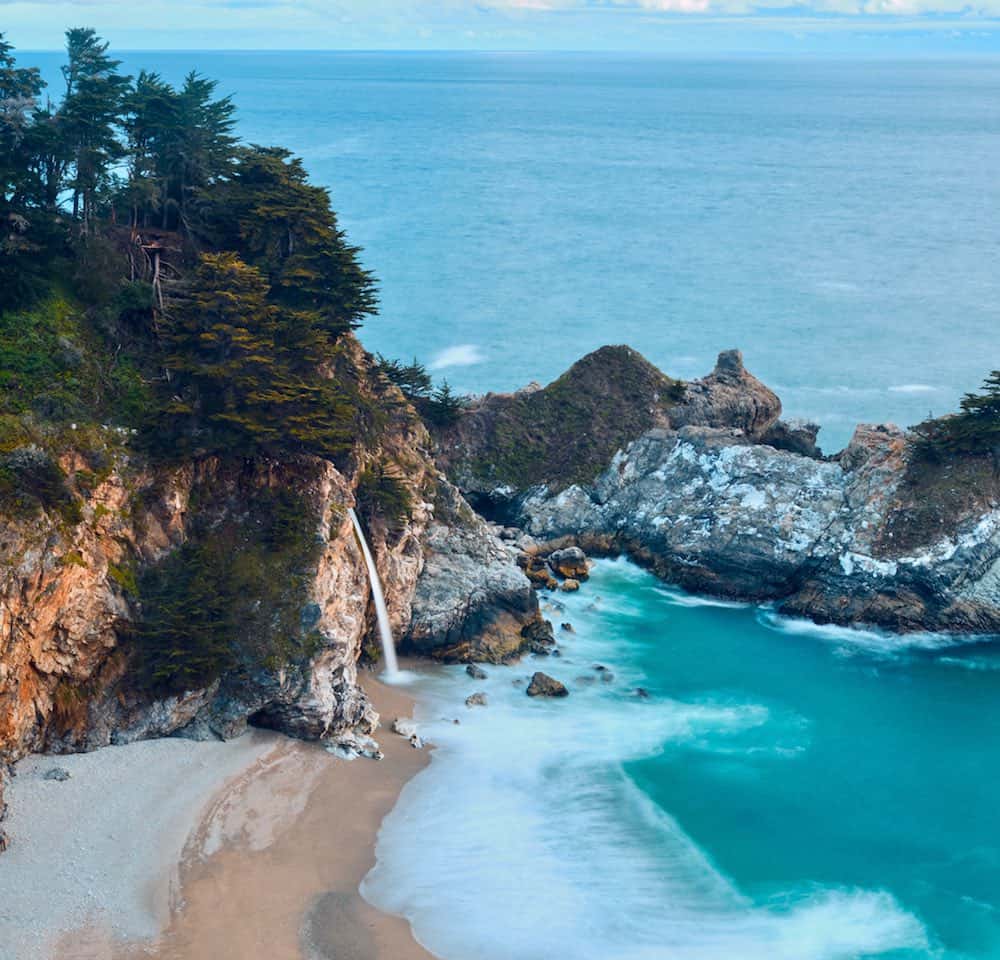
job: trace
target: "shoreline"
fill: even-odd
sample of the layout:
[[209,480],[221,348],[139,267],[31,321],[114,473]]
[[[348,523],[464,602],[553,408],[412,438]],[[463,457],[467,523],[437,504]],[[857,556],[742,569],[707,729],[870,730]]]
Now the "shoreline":
[[[9,793],[12,843],[0,875],[0,941],[13,946],[18,960],[195,960],[207,956],[227,960],[435,960],[414,938],[407,920],[377,911],[359,893],[360,882],[374,864],[377,832],[407,781],[427,765],[430,756],[390,730],[395,716],[411,717],[414,699],[364,673],[359,679],[382,718],[378,738],[386,759],[339,761],[320,746],[260,730],[225,744],[159,739],[72,756],[34,755],[21,762]],[[44,773],[60,766],[72,774],[66,782],[44,780]]]

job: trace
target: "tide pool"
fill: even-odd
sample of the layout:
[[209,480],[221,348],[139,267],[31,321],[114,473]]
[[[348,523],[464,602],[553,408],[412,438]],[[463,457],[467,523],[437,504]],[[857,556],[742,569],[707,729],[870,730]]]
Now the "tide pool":
[[[560,956],[625,960],[845,960],[863,957],[981,960],[1000,956],[1000,783],[995,772],[1000,736],[993,708],[1000,694],[1000,654],[989,645],[819,627],[778,618],[768,610],[721,603],[676,592],[626,561],[601,561],[580,594],[551,599],[563,656],[490,669],[488,681],[474,681],[460,668],[443,668],[417,682],[423,734],[437,745],[432,765],[410,784],[380,833],[378,864],[364,884],[364,894],[380,907],[409,917],[421,941],[446,960],[530,960]],[[537,668],[563,680],[572,691],[568,700],[536,702],[524,696],[525,680]],[[484,689],[490,706],[467,710],[463,698]],[[607,666],[615,681],[605,683],[595,665]],[[575,632],[558,631],[559,622],[572,622]]]

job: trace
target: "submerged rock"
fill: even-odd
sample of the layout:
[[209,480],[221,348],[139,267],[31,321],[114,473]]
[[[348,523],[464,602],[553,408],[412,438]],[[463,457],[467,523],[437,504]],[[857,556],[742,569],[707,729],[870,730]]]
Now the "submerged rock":
[[473,694],[466,698],[465,705],[470,708],[476,706],[480,706],[484,707],[488,705],[488,699],[486,693],[481,691]]
[[560,589],[564,592],[577,592],[580,588],[580,582],[575,579],[567,579],[560,585]]
[[466,668],[467,675],[476,680],[486,680],[488,676],[485,670],[474,664],[469,664]]
[[527,695],[533,697],[545,697],[560,698],[569,696],[569,692],[563,683],[542,672],[535,672],[527,689]]
[[576,633],[572,623],[564,622],[560,624],[560,629],[565,632],[572,633]]
[[58,767],[54,767],[47,771],[44,775],[43,779],[49,781],[65,782],[71,778],[70,772],[64,768]]

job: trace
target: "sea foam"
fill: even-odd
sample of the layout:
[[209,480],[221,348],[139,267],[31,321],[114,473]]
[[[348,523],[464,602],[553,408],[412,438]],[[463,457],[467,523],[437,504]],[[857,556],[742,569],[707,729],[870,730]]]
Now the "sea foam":
[[[595,599],[577,595],[564,601],[578,632],[567,639],[563,657],[488,669],[488,680],[474,681],[459,668],[447,668],[419,682],[421,732],[435,747],[431,765],[408,784],[378,836],[377,861],[361,890],[376,907],[409,918],[418,939],[443,960],[544,960],[564,956],[592,960],[844,960],[896,950],[925,950],[928,941],[922,923],[885,892],[826,888],[795,889],[763,906],[750,901],[712,862],[671,815],[652,802],[627,775],[627,763],[668,749],[731,754],[759,750],[761,741],[781,739],[789,724],[761,703],[635,697],[634,688],[647,680],[623,652],[621,636],[611,638],[586,611]],[[531,700],[523,694],[527,676],[539,668],[566,680],[572,695],[564,701]],[[602,609],[617,607],[615,617],[629,614],[629,599],[619,590],[601,600]],[[480,689],[488,695],[488,708],[465,709],[464,696]],[[592,666],[597,662],[615,671],[616,683],[601,683]]]

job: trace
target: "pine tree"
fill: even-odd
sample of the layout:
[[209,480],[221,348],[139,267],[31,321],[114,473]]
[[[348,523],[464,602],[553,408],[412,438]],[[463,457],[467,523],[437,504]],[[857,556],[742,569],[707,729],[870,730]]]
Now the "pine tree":
[[305,452],[333,458],[350,447],[355,433],[355,411],[353,403],[323,370],[327,338],[298,315],[269,302],[267,282],[258,270],[231,253],[203,255],[188,296],[174,306],[166,337],[169,350],[167,365],[173,376],[157,439],[162,443],[168,440],[174,451],[207,450],[252,456],[258,453]]
[[433,389],[433,385],[431,377],[424,366],[415,358],[408,364],[404,364],[400,361],[388,359],[379,353],[376,359],[378,370],[385,376],[410,400],[414,401],[430,397]]
[[32,118],[44,84],[36,68],[17,68],[12,46],[0,35],[0,303],[11,307],[30,297],[36,284],[40,255],[45,246],[45,232],[31,208],[34,180],[32,170]]
[[928,419],[916,429],[922,439],[924,452],[931,453],[943,449],[976,454],[991,453],[1000,464],[1000,370],[995,370],[984,380],[982,393],[966,393],[961,402],[959,413],[939,419]]
[[196,233],[214,248],[233,250],[268,277],[273,301],[303,314],[314,313],[316,325],[335,337],[360,324],[364,317],[374,312],[376,305],[373,277],[359,265],[358,249],[348,244],[332,210],[327,190],[309,184],[301,161],[282,148],[253,147],[242,151],[230,175],[201,196]]
[[123,127],[126,136],[128,159],[128,183],[124,195],[129,207],[129,218],[133,229],[147,226],[151,218],[162,211],[165,198],[162,185],[163,154],[175,137],[179,119],[179,107],[175,90],[157,74],[142,70],[123,99]]
[[112,165],[125,154],[117,135],[123,100],[130,80],[117,72],[121,62],[107,56],[108,44],[88,28],[74,28],[67,32],[68,62],[62,69],[66,84],[66,95],[59,113],[61,123],[72,157],[71,175],[67,185],[72,192],[73,217],[80,219],[82,234],[89,235],[99,197],[109,189]]

